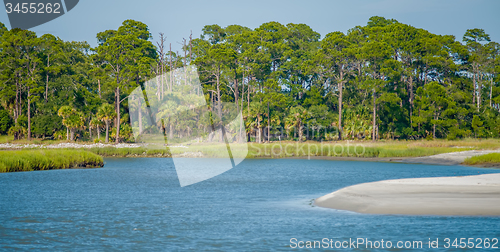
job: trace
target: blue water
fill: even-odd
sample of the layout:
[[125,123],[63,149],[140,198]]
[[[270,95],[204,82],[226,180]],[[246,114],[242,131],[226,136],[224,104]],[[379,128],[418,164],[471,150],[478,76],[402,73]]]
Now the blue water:
[[380,180],[402,178],[471,175],[500,172],[500,170],[453,166],[441,166],[369,162],[284,159],[246,160],[235,168],[207,181],[181,188],[170,159],[148,158],[105,159],[104,169],[78,169],[12,173],[0,174],[0,250],[22,249],[78,251],[100,250],[153,251],[202,250],[237,251],[290,250],[290,238],[304,241],[328,238],[337,241],[360,238],[366,238],[372,241],[383,239],[390,242],[421,240],[428,251],[428,238],[438,239],[442,251],[443,238],[500,238],[500,217],[393,216],[389,215],[369,215],[316,207],[312,205],[313,199],[349,185]]

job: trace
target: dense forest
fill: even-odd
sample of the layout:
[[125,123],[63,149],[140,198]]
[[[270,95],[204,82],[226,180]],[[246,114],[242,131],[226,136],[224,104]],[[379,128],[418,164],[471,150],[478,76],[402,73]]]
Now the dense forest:
[[[224,28],[217,25],[206,25],[200,38],[186,37],[180,52],[172,50],[166,36],[160,32],[154,41],[146,24],[128,19],[116,30],[108,30],[97,34],[98,47],[93,48],[86,42],[68,42],[48,34],[39,37],[32,31],[16,29],[8,30],[1,23],[0,32],[0,134],[13,134],[15,139],[31,138],[97,141],[133,141],[132,128],[140,126],[130,123],[128,95],[135,89],[158,76],[165,76],[170,70],[196,65],[207,104],[232,103],[243,114],[247,137],[255,142],[272,141],[280,134],[280,139],[309,140],[376,139],[498,138],[500,134],[500,44],[490,41],[489,35],[482,29],[468,29],[460,41],[453,36],[436,34],[382,17],[372,17],[365,26],[354,27],[346,33],[332,32],[323,37],[305,24],[281,24],[277,22],[265,23],[254,29],[232,24]],[[167,131],[186,132],[185,137],[201,129],[196,120],[186,120],[163,129]],[[162,83],[162,93],[172,91],[171,83]],[[156,128],[166,127],[160,123]]]

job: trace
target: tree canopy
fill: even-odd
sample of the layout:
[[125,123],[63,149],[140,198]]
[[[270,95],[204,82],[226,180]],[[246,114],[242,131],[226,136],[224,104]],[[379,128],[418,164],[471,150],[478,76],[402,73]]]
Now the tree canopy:
[[[336,30],[323,37],[305,24],[282,24],[270,21],[254,29],[237,25],[222,27],[216,24],[204,26],[200,38],[185,40],[181,53],[166,49],[164,34],[155,45],[146,23],[126,19],[118,29],[100,32],[96,36],[99,45],[92,49],[87,42],[68,42],[49,34],[38,37],[34,32],[17,29],[8,30],[0,23],[0,134],[13,134],[16,140],[25,137],[90,140],[100,136],[100,130],[106,130],[106,143],[110,137],[116,142],[133,140],[132,128],[140,128],[140,132],[163,131],[168,136],[175,130],[180,136],[187,137],[197,131],[205,131],[209,121],[222,117],[223,111],[231,104],[243,114],[248,140],[257,142],[272,141],[278,137],[299,140],[317,140],[364,139],[374,141],[380,139],[488,138],[500,136],[500,44],[491,40],[484,29],[476,28],[465,30],[460,42],[454,36],[433,34],[428,31],[381,17],[371,17],[365,26],[357,26],[344,33]],[[165,97],[191,109],[165,122],[148,125],[142,115],[140,123],[130,124],[128,119],[134,105],[140,108],[132,111],[144,111],[145,107],[158,108],[154,113],[163,113],[170,103],[156,106],[154,102],[165,101]],[[174,87],[173,70],[195,65],[199,74],[202,90]],[[143,87],[150,79],[156,79],[158,84],[155,94],[143,104],[130,104],[126,98],[136,87]],[[213,116],[196,115],[185,99],[203,94]]]

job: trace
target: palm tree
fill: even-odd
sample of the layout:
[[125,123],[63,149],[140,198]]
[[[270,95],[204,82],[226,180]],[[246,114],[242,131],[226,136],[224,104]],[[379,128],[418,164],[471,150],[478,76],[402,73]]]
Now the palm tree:
[[62,122],[67,128],[67,133],[66,135],[68,141],[69,139],[69,128],[67,123],[67,119],[70,117],[74,110],[72,107],[68,106],[62,106],[58,111],[58,116],[62,117],[63,118]]
[[109,127],[110,121],[114,119],[116,115],[115,111],[113,106],[107,103],[103,103],[99,109],[97,115],[100,120],[105,122],[106,128],[106,137],[105,142],[108,143],[109,141]]
[[58,115],[62,117],[63,118],[62,122],[67,128],[67,141],[70,134],[71,138],[69,139],[72,141],[74,140],[75,130],[84,126],[84,122],[85,122],[84,118],[83,113],[77,112],[76,110],[69,106],[62,106],[58,111]]
[[305,121],[311,117],[311,113],[306,109],[299,105],[295,107],[291,107],[289,115],[286,119],[286,127],[289,132],[292,128],[298,129],[299,137],[299,142],[302,142],[303,138],[303,127],[304,121]]
[[[269,118],[270,124],[271,125],[278,125],[278,127],[281,123],[281,120],[279,116],[280,115],[275,114],[273,115]],[[270,131],[272,129],[269,129],[268,139],[270,139],[270,134],[273,133],[275,133]],[[281,132],[280,133],[281,135]]]
[[94,128],[98,129],[97,130],[98,139],[100,139],[100,127],[104,125],[103,124],[101,120],[98,119],[100,118],[95,117],[93,118],[92,119],[89,124],[90,129]]
[[260,102],[252,102],[250,105],[250,116],[251,118],[255,118],[251,124],[249,125],[253,128],[257,128],[257,135],[256,133],[258,143],[261,143],[262,139],[262,128],[261,121],[263,121],[262,115],[265,113],[266,107]]
[[67,125],[70,129],[70,140],[74,142],[76,128],[77,129],[84,127],[85,119],[83,113],[73,110],[73,113],[68,117],[66,121]]
[[[173,93],[167,94],[167,99],[157,108],[158,110],[156,114],[156,125],[160,128],[168,126],[168,131],[168,135],[167,139],[173,140],[174,126],[175,126],[173,118],[179,110],[179,106],[181,105],[181,101],[179,97]],[[162,125],[166,123],[168,125]]]

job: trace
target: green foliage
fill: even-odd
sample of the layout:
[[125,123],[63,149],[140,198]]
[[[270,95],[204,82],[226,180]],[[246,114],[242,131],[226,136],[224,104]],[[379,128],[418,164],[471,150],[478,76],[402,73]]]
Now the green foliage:
[[105,103],[103,103],[99,108],[98,113],[97,111],[97,116],[99,119],[100,120],[104,122],[106,126],[106,138],[105,143],[109,142],[109,129],[111,120],[116,117],[116,114],[112,105]]
[[21,125],[18,124],[13,126],[8,130],[8,135],[13,136],[14,136],[14,139],[18,139],[23,137],[27,132],[26,128],[21,126]]
[[479,133],[479,136],[483,135],[482,134],[482,132],[481,132],[483,128],[480,126],[483,126],[483,122],[480,120],[479,116],[475,115],[473,117],[472,123],[472,127],[474,130],[476,137],[477,137]]
[[[130,142],[134,140],[132,132],[132,127],[128,124],[125,123],[120,126],[120,128],[121,128],[119,133],[120,135],[120,139],[121,139],[126,142]],[[111,132],[110,136],[112,139],[116,139],[116,128],[113,128]]]
[[0,143],[7,143],[13,140],[13,137],[8,135],[0,135]]
[[[267,22],[254,29],[237,25],[222,27],[216,24],[204,26],[201,38],[191,40],[182,47],[182,53],[167,51],[162,38],[155,47],[147,24],[133,20],[126,20],[115,30],[102,31],[97,34],[98,46],[92,49],[86,42],[66,42],[48,33],[39,37],[33,32],[16,29],[8,30],[0,24],[0,105],[0,134],[7,132],[14,136],[15,141],[33,136],[40,138],[91,140],[98,128],[107,130],[105,141],[109,142],[110,135],[116,142],[132,140],[132,128],[139,129],[139,125],[129,125],[126,121],[133,105],[126,100],[130,92],[150,79],[158,79],[174,69],[196,65],[203,90],[191,90],[189,85],[174,85],[160,80],[161,86],[155,94],[147,94],[148,102],[159,109],[150,113],[170,119],[164,125],[180,133],[179,139],[187,139],[190,135],[204,132],[211,121],[222,116],[226,104],[233,104],[235,113],[241,111],[245,119],[247,138],[260,142],[273,140],[284,130],[279,139],[317,140],[360,139],[369,140],[392,139],[426,139],[495,138],[500,137],[500,44],[492,41],[486,31],[478,28],[465,31],[462,44],[452,36],[432,34],[428,31],[382,17],[374,16],[369,19],[366,25],[353,27],[346,33],[335,31],[326,34],[322,40],[321,35],[305,24]],[[173,103],[184,105],[192,93],[203,94],[210,109],[210,114],[198,117],[193,109],[172,112]],[[161,121],[142,129],[146,133],[163,131]],[[271,136],[266,138],[265,130],[269,124]],[[170,101],[156,107],[161,100]],[[323,134],[315,133],[328,128]]]
[[103,158],[91,152],[80,150],[17,150],[15,151],[0,151],[0,172],[32,171],[39,170],[61,169],[81,167],[103,167]]
[[[248,158],[270,157],[274,158],[293,157],[312,157],[316,156],[329,157],[355,157],[370,158],[413,157],[428,156],[443,153],[462,151],[465,149],[461,148],[437,147],[410,147],[396,143],[389,146],[364,146],[352,144],[353,145],[344,145],[324,143],[289,143],[267,145],[252,143],[249,148]],[[200,152],[205,153],[201,148]],[[284,150],[286,147],[286,153]]]
[[500,153],[491,153],[489,154],[475,156],[465,159],[464,164],[471,165],[479,165],[492,164],[496,164],[496,165],[500,164]]
[[[148,40],[152,37],[147,25],[141,22],[133,20],[125,20],[117,30],[110,30],[98,33],[97,36],[99,46],[95,49],[94,60],[104,67],[104,71],[112,80],[109,84],[115,95],[115,110],[118,123],[115,126],[119,136],[121,136],[120,132],[120,105],[122,101],[122,94],[130,92],[132,88],[137,87],[141,78],[148,75],[151,69],[151,65],[158,56],[153,43]],[[119,142],[120,138],[116,137],[116,142]]]
[[58,115],[62,118],[62,122],[67,128],[70,131],[71,135],[70,140],[73,141],[75,136],[75,133],[76,129],[79,129],[83,127],[85,122],[83,113],[75,110],[77,109],[72,108],[69,106],[62,106],[58,111]]
[[6,134],[11,126],[12,126],[13,122],[8,113],[6,110],[0,109],[0,134]]
[[92,148],[87,150],[98,155],[106,157],[172,157],[169,151],[165,149],[135,148],[122,148],[106,147],[104,148]]

